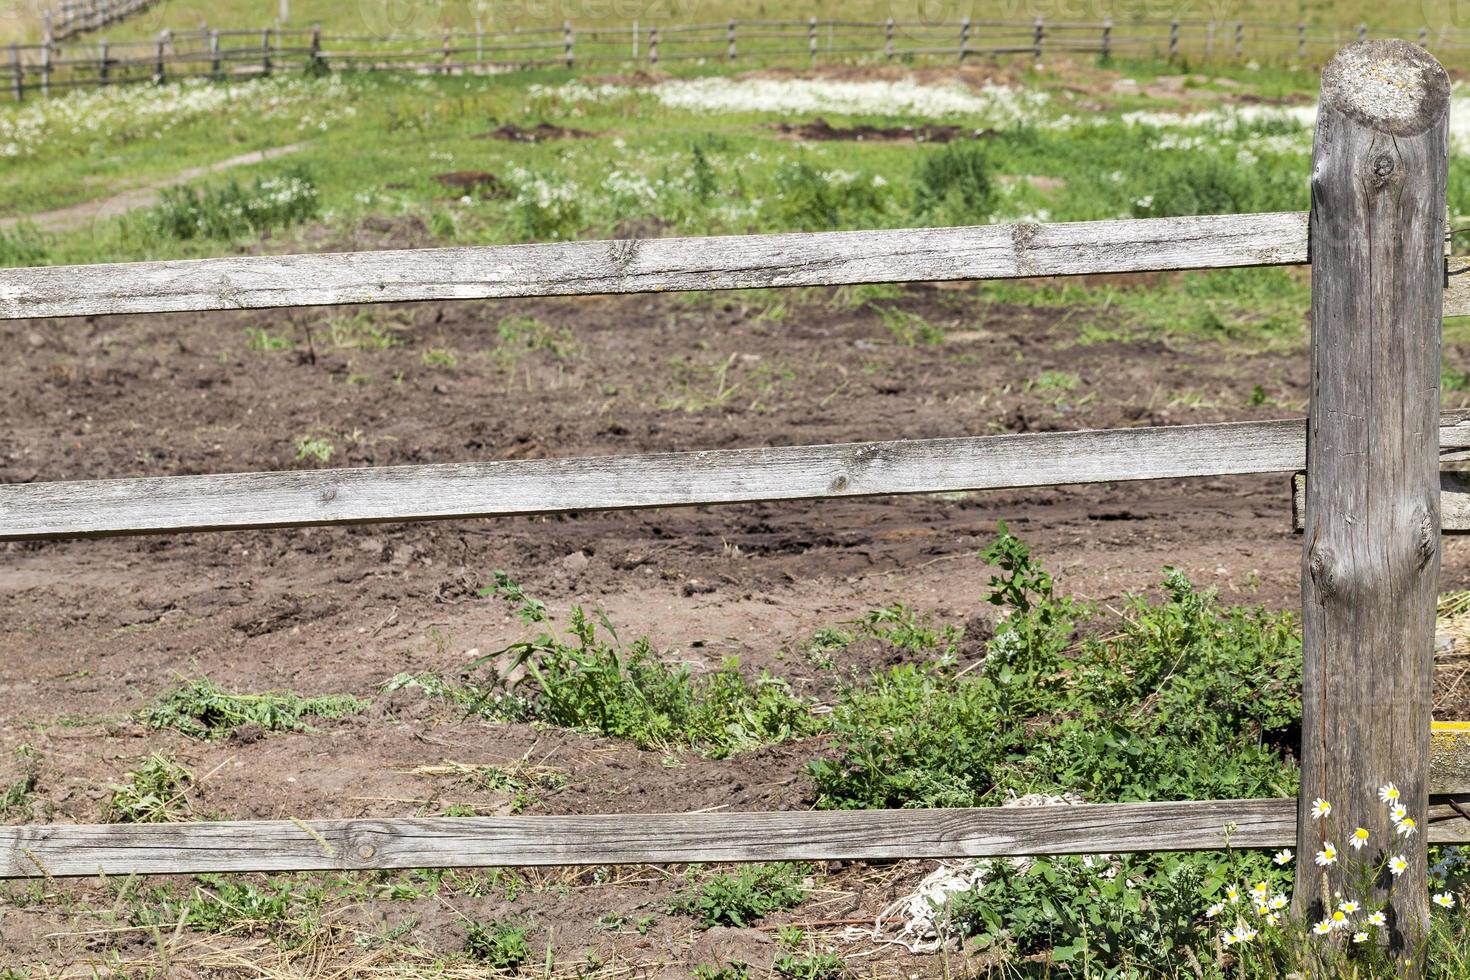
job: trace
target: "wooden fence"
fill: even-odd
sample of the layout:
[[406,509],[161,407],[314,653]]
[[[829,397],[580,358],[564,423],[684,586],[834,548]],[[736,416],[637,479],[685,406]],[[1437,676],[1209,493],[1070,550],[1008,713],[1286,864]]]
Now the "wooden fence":
[[[724,63],[912,62],[1014,56],[1036,59],[1061,56],[1132,57],[1215,62],[1252,60],[1304,64],[1319,63],[1348,41],[1368,38],[1369,29],[1201,20],[1059,22],[962,19],[953,22],[810,20],[731,20],[723,23],[578,27],[572,23],[530,29],[457,31],[429,35],[323,34],[320,28],[285,28],[275,24],[247,29],[163,30],[154,40],[79,40],[85,27],[47,34],[39,44],[10,44],[7,72],[13,98],[60,89],[198,77],[248,77],[286,70],[392,70],[423,73],[494,72],[542,67],[647,66],[681,62]],[[1410,26],[1374,32],[1375,36],[1408,38],[1454,63],[1470,51],[1470,30]],[[112,9],[144,10],[146,0],[117,0]],[[90,14],[78,23],[93,24],[101,14]],[[93,10],[85,2],[69,10]]]
[[992,489],[1307,470],[1303,577],[1305,678],[1302,799],[1170,802],[993,809],[261,821],[151,825],[40,825],[0,827],[0,878],[283,870],[817,859],[892,859],[1297,846],[1299,910],[1310,914],[1323,871],[1310,858],[1321,830],[1304,811],[1320,795],[1379,840],[1395,839],[1371,788],[1392,779],[1424,831],[1391,900],[1394,929],[1412,933],[1427,919],[1425,842],[1470,841],[1463,807],[1428,794],[1470,792],[1463,755],[1429,765],[1430,679],[1440,534],[1439,454],[1470,450],[1470,415],[1439,413],[1440,317],[1470,312],[1466,267],[1446,260],[1448,79],[1433,57],[1403,41],[1372,41],[1345,48],[1324,73],[1311,212],[1055,224],[572,243],[152,262],[0,270],[0,320],[385,302],[1005,278],[1308,264],[1313,270],[1312,388],[1307,420],[581,458],[0,485],[0,540],[40,541],[93,536],[520,515],[568,511]]
[[97,31],[105,27],[122,21],[153,6],[156,0],[63,0],[55,7],[42,11],[43,38],[56,41],[68,39],[85,33]]

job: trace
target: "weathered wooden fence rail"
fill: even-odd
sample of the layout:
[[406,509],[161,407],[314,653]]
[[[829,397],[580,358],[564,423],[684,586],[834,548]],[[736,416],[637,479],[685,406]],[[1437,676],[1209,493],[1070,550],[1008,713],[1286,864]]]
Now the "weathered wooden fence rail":
[[[423,73],[507,71],[515,69],[699,62],[770,62],[964,60],[982,57],[1118,56],[1214,62],[1251,60],[1301,64],[1319,63],[1347,41],[1368,37],[1368,28],[1190,19],[1051,22],[1044,20],[867,21],[855,20],[734,20],[718,23],[579,27],[573,23],[509,30],[450,30],[429,34],[325,34],[319,29],[270,25],[246,29],[166,29],[153,39],[95,40],[83,36],[148,7],[151,0],[71,0],[52,15],[40,42],[10,44],[9,89],[15,98],[69,88],[193,78],[227,78],[306,70],[393,70]],[[1406,38],[1455,62],[1470,52],[1470,29],[1409,25],[1373,30],[1373,36]]]
[[[258,528],[1002,488],[1308,470],[1303,500],[1306,688],[1303,799],[848,813],[732,813],[209,823],[172,826],[25,826],[0,828],[0,877],[340,868],[972,856],[1121,851],[1296,846],[1309,852],[1321,830],[1300,809],[1324,793],[1366,827],[1380,817],[1354,798],[1391,779],[1426,832],[1392,902],[1394,927],[1412,935],[1427,915],[1423,842],[1470,838],[1463,806],[1430,806],[1429,792],[1470,793],[1470,767],[1456,737],[1441,741],[1430,765],[1430,663],[1441,516],[1438,458],[1470,451],[1470,414],[1439,414],[1438,376],[1441,313],[1470,313],[1462,266],[1445,257],[1448,79],[1433,57],[1405,41],[1364,41],[1342,51],[1324,76],[1311,212],[1062,224],[484,247],[0,270],[0,319],[381,302],[1069,275],[1308,263],[1313,271],[1313,390],[1308,420],[586,458],[0,485],[0,540],[49,540],[105,535]],[[1306,859],[1297,863],[1307,912],[1319,871]]]

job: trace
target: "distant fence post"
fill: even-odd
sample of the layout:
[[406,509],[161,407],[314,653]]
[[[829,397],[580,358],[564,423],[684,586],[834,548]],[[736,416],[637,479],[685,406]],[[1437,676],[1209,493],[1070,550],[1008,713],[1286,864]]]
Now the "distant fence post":
[[817,36],[817,17],[811,16],[808,22],[808,49],[809,61],[814,63],[816,59],[818,47]]
[[1305,24],[1299,22],[1296,26],[1297,38],[1296,56],[1299,61],[1304,58],[1306,41],[1305,38]]
[[958,56],[958,62],[963,63],[968,54],[968,50],[970,34],[970,18],[966,17],[961,20]]
[[1105,61],[1110,59],[1110,44],[1112,28],[1112,23],[1111,18],[1105,18],[1102,25],[1101,48],[1101,57]]
[[18,42],[12,42],[10,46],[10,54],[13,94],[16,102],[21,102],[23,98],[23,75]]
[[109,80],[109,47],[107,39],[103,37],[99,44],[99,76],[100,84],[107,85]]
[[308,59],[308,71],[314,74],[319,72],[322,68],[321,49],[321,31],[320,24],[315,24],[312,29]]
[[221,77],[222,71],[219,33],[218,29],[211,29],[209,37],[209,48],[211,60],[211,75],[217,80]]
[[728,60],[732,62],[736,60],[737,56],[737,32],[736,20],[732,19],[728,22],[727,33],[727,50]]
[[48,32],[48,34],[43,42],[41,53],[41,91],[43,96],[49,96],[53,42]]
[[1034,23],[1033,42],[1033,50],[1034,60],[1039,63],[1042,59],[1044,32],[1044,21],[1042,16],[1037,16]]
[[889,17],[886,21],[885,26],[885,43],[884,47],[886,58],[891,61],[895,57],[894,42],[894,35],[895,23],[893,18]]
[[1168,47],[1168,56],[1171,61],[1177,56],[1179,41],[1179,20],[1176,18],[1171,20]]
[[656,25],[650,27],[648,40],[649,62],[652,65],[657,65],[658,61],[658,29]]
[[154,84],[163,84],[166,79],[165,73],[166,47],[170,39],[170,32],[167,28],[159,32],[156,40],[154,74]]
[[[1426,856],[1431,688],[1440,545],[1438,429],[1450,79],[1434,57],[1405,40],[1372,40],[1339,50],[1323,73],[1313,157],[1309,249],[1313,273],[1305,531],[1302,567],[1303,703],[1301,779],[1297,826],[1296,911],[1311,923],[1329,916],[1338,891],[1372,909],[1387,904],[1391,948],[1401,957],[1402,975],[1423,975],[1423,944],[1429,923]],[[1345,888],[1360,862],[1379,862],[1405,854],[1408,870],[1392,878],[1378,867],[1369,896]],[[1418,831],[1407,835],[1378,797],[1378,787],[1393,782]],[[1348,851],[1348,836],[1359,826],[1368,832],[1366,848]],[[1314,857],[1330,842],[1337,850],[1337,861],[1319,865]],[[1318,798],[1332,804],[1329,818],[1313,818]]]
[[574,68],[574,36],[571,22],[567,20],[563,24],[564,60],[565,67],[569,69]]
[[1236,60],[1240,60],[1243,56],[1243,22],[1237,21],[1235,25],[1234,36],[1234,55]]
[[262,51],[262,71],[263,75],[269,75],[272,70],[271,47],[271,29],[267,27],[262,30],[262,39],[261,43]]
[[1366,39],[1367,35],[1367,25],[1364,23],[1359,23],[1357,31],[1357,40],[1362,41]]

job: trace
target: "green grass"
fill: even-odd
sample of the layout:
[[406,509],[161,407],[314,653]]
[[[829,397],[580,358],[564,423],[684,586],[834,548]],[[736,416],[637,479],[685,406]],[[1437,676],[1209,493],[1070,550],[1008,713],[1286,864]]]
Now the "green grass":
[[250,694],[230,692],[208,679],[199,679],[174,689],[140,713],[141,720],[150,727],[172,729],[194,738],[205,739],[224,736],[244,725],[256,725],[265,731],[313,731],[309,720],[336,720],[364,710],[368,703],[345,693],[306,697],[291,692]]
[[718,873],[699,879],[697,867],[690,870],[685,887],[670,905],[671,911],[694,918],[705,928],[720,926],[747,927],[773,912],[799,906],[807,896],[802,882],[812,874],[811,866],[803,864],[771,863],[750,865],[731,872]]

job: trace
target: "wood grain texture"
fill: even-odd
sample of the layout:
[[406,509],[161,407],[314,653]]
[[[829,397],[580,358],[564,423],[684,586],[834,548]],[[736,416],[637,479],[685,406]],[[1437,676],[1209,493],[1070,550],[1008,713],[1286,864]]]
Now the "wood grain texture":
[[[1420,48],[1402,41],[1367,41],[1341,49],[1324,71],[1313,156],[1310,252],[1312,259],[1312,329],[1306,506],[1303,555],[1303,706],[1299,854],[1317,853],[1331,827],[1364,827],[1376,841],[1393,840],[1394,829],[1375,787],[1394,780],[1415,820],[1428,808],[1431,682],[1440,544],[1438,421],[1450,82],[1441,65]],[[1390,925],[1398,942],[1411,948],[1428,927],[1425,848],[1410,848],[1408,869],[1393,886],[1360,898],[1391,904]],[[1324,915],[1322,896],[1347,887],[1344,867],[1296,861],[1296,912],[1311,921]],[[1313,821],[1308,811],[1318,796],[1333,803],[1333,821]]]
[[981,279],[1290,264],[1306,262],[1306,216],[1301,212],[1066,223],[589,242],[207,259],[0,270],[0,319],[412,301]]
[[1241,847],[1277,847],[1291,842],[1295,820],[1293,800],[1271,800],[936,810],[835,811],[336,820],[197,823],[162,825],[37,825],[0,827],[0,878],[253,871],[852,859],[924,858],[1209,849],[1223,847],[1228,827],[1232,843]]
[[[0,540],[9,540],[518,515],[574,511],[1009,488],[1287,471],[1301,468],[1305,458],[1303,422],[1276,421],[644,455],[0,485]],[[1455,412],[1444,417],[1446,445],[1470,448],[1470,415]]]
[[[1450,534],[1470,533],[1470,474],[1463,471],[1453,471],[1441,470],[1439,477],[1440,487],[1440,526],[1442,533]],[[1305,525],[1306,481],[1304,472],[1292,476],[1292,518],[1294,531],[1302,533]]]

